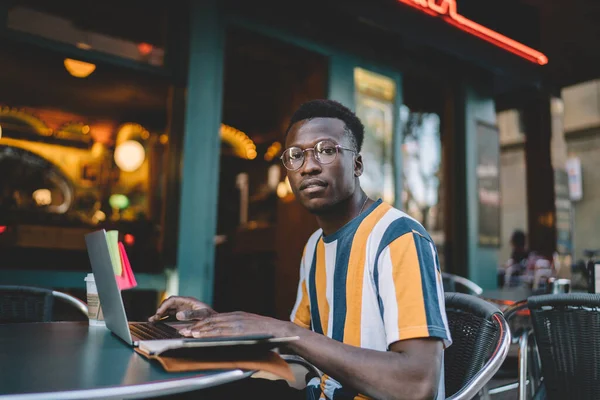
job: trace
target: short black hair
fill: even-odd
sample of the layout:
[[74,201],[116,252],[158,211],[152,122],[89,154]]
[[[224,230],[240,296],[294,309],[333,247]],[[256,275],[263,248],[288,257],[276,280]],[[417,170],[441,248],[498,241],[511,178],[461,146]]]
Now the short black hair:
[[520,248],[525,248],[526,240],[526,234],[521,230],[515,230],[512,234],[511,239],[511,243],[515,246],[519,247]]
[[345,126],[345,132],[349,137],[356,150],[360,152],[362,147],[364,136],[364,127],[362,123],[355,113],[341,103],[334,100],[324,99],[316,99],[304,103],[295,111],[286,130],[284,137],[284,142],[290,130],[295,123],[304,120],[309,120],[315,118],[335,118],[344,122]]

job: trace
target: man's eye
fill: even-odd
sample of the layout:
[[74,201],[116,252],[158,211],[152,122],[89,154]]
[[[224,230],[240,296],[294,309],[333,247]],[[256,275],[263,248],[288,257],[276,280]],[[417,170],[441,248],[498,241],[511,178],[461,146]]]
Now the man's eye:
[[325,147],[320,149],[320,153],[326,155],[332,155],[336,152],[335,147]]
[[295,160],[302,158],[303,154],[303,152],[299,151],[293,151],[289,153],[289,155],[290,159]]

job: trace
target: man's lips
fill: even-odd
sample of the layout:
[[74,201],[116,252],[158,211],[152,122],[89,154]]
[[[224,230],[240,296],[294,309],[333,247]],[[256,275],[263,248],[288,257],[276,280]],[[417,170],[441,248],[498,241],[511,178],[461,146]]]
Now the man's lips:
[[299,188],[300,191],[313,187],[326,187],[327,183],[319,179],[313,179],[308,179],[302,182]]

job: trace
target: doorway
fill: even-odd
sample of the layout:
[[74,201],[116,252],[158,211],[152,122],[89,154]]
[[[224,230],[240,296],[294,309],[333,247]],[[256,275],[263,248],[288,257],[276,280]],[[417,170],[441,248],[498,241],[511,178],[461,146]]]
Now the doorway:
[[214,307],[220,311],[240,310],[287,319],[295,300],[302,252],[307,239],[317,228],[315,218],[298,205],[285,181],[285,170],[278,159],[284,147],[283,138],[288,122],[296,108],[305,101],[327,97],[327,81],[328,61],[326,57],[302,48],[240,28],[230,28],[226,36],[223,111],[221,130],[221,148],[215,271]]

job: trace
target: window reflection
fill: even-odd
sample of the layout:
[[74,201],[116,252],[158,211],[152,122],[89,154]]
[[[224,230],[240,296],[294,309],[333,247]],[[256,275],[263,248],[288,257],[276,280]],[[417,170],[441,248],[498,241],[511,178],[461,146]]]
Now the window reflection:
[[422,223],[431,235],[438,248],[441,260],[443,255],[444,235],[442,201],[443,192],[442,145],[440,131],[440,115],[430,112],[413,112],[405,105],[401,105],[400,110],[400,123],[402,131],[403,175],[403,183],[402,206],[407,213]]
[[361,186],[369,196],[376,199],[380,198],[391,204],[395,203],[394,188],[393,147],[394,112],[396,92],[396,84],[393,79],[361,68],[354,68],[356,113],[365,126],[365,134],[361,153],[365,166],[364,171],[360,178]]
[[61,214],[61,218],[53,220],[95,225],[105,220],[114,221],[133,221],[152,218],[150,193],[152,160],[155,168],[160,167],[164,146],[158,134],[152,134],[140,124],[128,123],[119,125],[108,123],[67,123],[56,129],[49,128],[44,121],[35,116],[36,111],[61,120],[61,114],[33,109],[19,110],[7,106],[0,108],[0,122],[3,128],[3,135],[0,139],[0,173],[3,177],[0,204],[0,212],[4,219],[23,221],[23,217],[36,220],[44,219],[44,214]]

